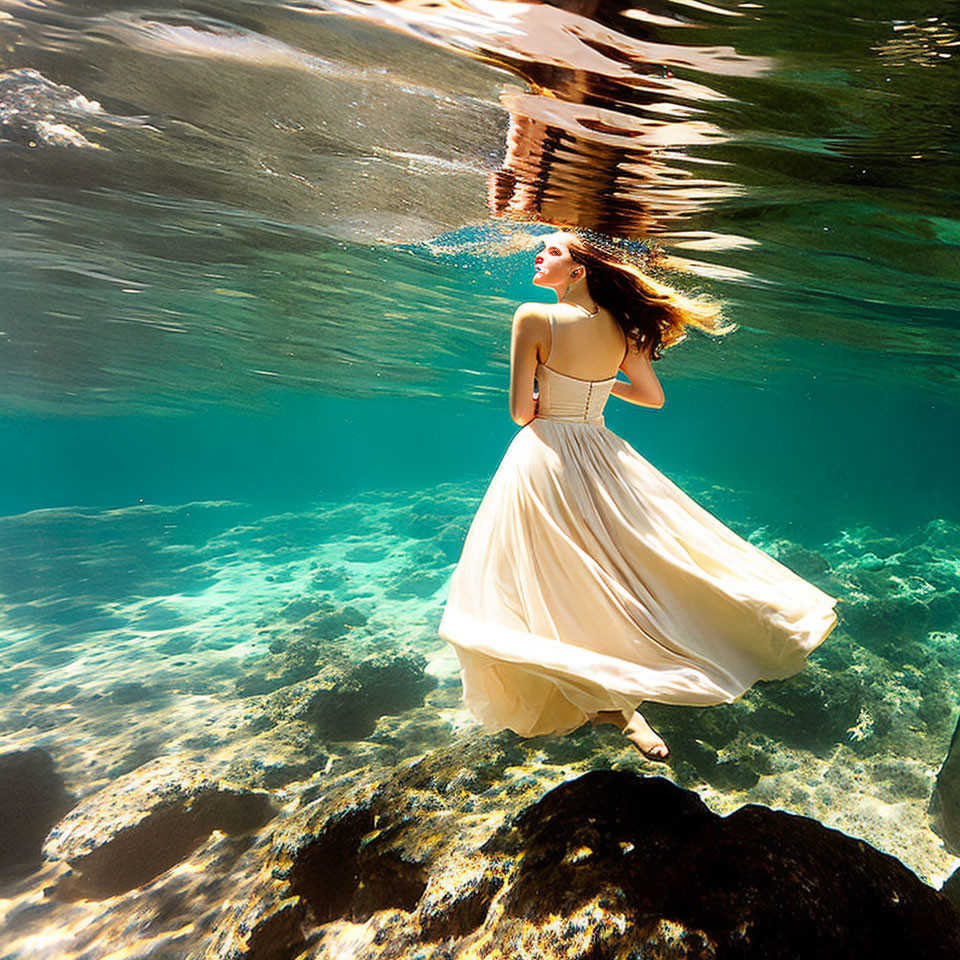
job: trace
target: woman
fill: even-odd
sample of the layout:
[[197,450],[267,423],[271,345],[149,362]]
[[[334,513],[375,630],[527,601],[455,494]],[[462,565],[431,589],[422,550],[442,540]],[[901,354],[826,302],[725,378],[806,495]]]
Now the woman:
[[534,284],[555,291],[558,304],[526,303],[514,313],[511,352],[510,414],[522,428],[512,440],[475,515],[454,574],[438,633],[454,646],[460,662],[464,701],[490,733],[507,727],[524,736],[570,732],[587,721],[615,723],[646,758],[663,761],[669,749],[636,708],[644,701],[702,705],[734,701],[759,679],[784,678],[801,670],[808,654],[824,640],[836,624],[835,600],[735,533],[689,497],[604,424],[602,410],[610,394],[642,407],[662,408],[665,396],[652,366],[663,349],[684,339],[686,325],[725,334],[716,304],[683,296],[653,279],[609,249],[571,232],[549,235],[535,260]]

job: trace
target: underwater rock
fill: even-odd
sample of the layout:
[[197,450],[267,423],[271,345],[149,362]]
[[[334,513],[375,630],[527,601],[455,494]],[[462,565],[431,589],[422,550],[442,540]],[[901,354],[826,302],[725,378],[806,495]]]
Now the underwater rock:
[[330,640],[348,633],[352,627],[361,626],[367,622],[367,616],[352,606],[339,607],[328,601],[313,600],[309,599],[294,600],[281,611],[281,616],[289,622],[297,625],[297,631],[295,635],[318,640]]
[[66,861],[73,870],[59,882],[58,893],[67,898],[106,898],[145,884],[188,856],[216,829],[233,836],[254,832],[277,813],[268,793],[245,790],[209,778],[199,765],[178,757],[160,757],[140,767],[88,796],[54,827],[42,849],[47,860]]
[[425,693],[437,685],[436,679],[424,673],[427,659],[420,653],[386,653],[362,660],[343,677],[318,689],[295,717],[311,723],[323,738],[333,740],[354,740],[368,737],[374,731],[378,717],[399,713],[422,704]]
[[866,538],[860,545],[863,551],[845,571],[848,584],[844,592],[843,621],[845,629],[867,647],[896,664],[910,663],[923,654],[927,634],[931,631],[956,629],[960,615],[960,597],[952,564],[943,562],[955,554],[955,542],[949,545],[948,538],[958,527],[945,521],[932,521],[921,530],[899,540]]
[[245,783],[270,790],[283,788],[292,783],[310,778],[323,768],[327,760],[327,756],[321,753],[314,757],[297,761],[272,760],[264,761],[257,758],[244,758],[231,763],[227,773],[233,780],[241,780]]
[[960,910],[960,867],[951,874],[951,875],[940,888],[940,893],[947,898]]
[[954,699],[952,687],[945,677],[937,675],[924,675],[921,690],[921,699],[917,712],[919,717],[927,725],[928,731],[937,734],[945,734],[949,733],[950,722],[954,713]]
[[[650,702],[643,705],[643,713],[672,747],[674,772],[689,780],[706,782],[721,790],[749,788],[757,783],[760,776],[771,772],[766,736],[758,737],[753,727],[753,714],[744,710],[741,704],[722,704],[691,710],[686,707]],[[763,744],[752,743],[759,738]]]
[[803,578],[810,580],[821,578],[830,572],[830,565],[823,555],[800,544],[782,538],[770,545],[773,553],[779,561],[787,566]]
[[940,769],[930,801],[928,811],[932,818],[932,829],[943,839],[946,849],[955,856],[960,856],[960,722],[958,722],[951,741],[947,756]]
[[[279,612],[283,627],[270,629],[266,635],[269,639],[269,656],[256,658],[249,663],[249,673],[237,680],[237,693],[242,697],[265,694],[313,677],[320,668],[344,656],[335,643],[343,637],[346,641],[352,628],[365,625],[368,617],[352,606],[340,607],[329,601],[312,598],[301,598],[291,602]],[[260,627],[268,627],[267,621],[262,621]]]
[[56,772],[53,759],[42,749],[34,748],[29,750],[11,752],[0,755],[0,873],[6,877],[14,877],[30,872],[42,863],[41,849],[43,842],[51,828],[77,801],[65,788],[62,777]]
[[932,628],[927,605],[918,598],[899,595],[885,596],[887,576],[881,571],[870,577],[864,576],[862,570],[860,575],[855,578],[863,589],[874,595],[859,598],[844,608],[844,624],[851,633],[866,642],[870,648],[898,663],[903,662],[902,647],[905,640],[917,640]]
[[464,741],[398,768],[381,779],[355,772],[329,783],[314,802],[297,812],[247,854],[234,900],[197,960],[289,960],[313,943],[312,958],[424,960],[533,957],[575,960],[636,957],[764,960],[869,956],[960,956],[960,917],[953,905],[894,858],[811,819],[750,804],[723,818],[711,812],[698,796],[661,777],[643,777],[627,771],[597,770],[567,781],[539,796],[536,777],[519,777],[508,791],[501,779],[511,762],[508,742],[483,739],[490,764],[485,767],[476,743]]
[[274,691],[251,710],[249,720],[252,729],[262,731],[278,724],[297,721],[307,724],[313,734],[325,740],[363,740],[373,733],[380,717],[395,715],[423,704],[424,695],[437,686],[437,679],[425,672],[427,661],[423,654],[391,652],[368,657],[350,666],[340,667],[329,665],[314,673],[310,678]]
[[890,759],[875,761],[872,765],[871,774],[878,797],[887,796],[893,802],[899,802],[908,798],[928,798],[930,793],[930,782],[925,765],[917,761],[901,757],[891,757]]
[[226,775],[231,781],[250,787],[277,790],[297,781],[305,780],[324,770],[330,760],[324,744],[312,726],[301,721],[284,719],[279,709],[272,718],[264,713],[251,713],[248,729],[251,735],[245,738],[243,748],[227,768]]
[[[406,912],[419,902],[424,926],[440,936],[464,936],[481,924],[496,882],[487,873],[488,860],[477,851],[503,821],[504,794],[498,786],[506,770],[524,762],[525,752],[518,737],[506,733],[457,743],[414,760],[405,761],[381,778],[372,769],[354,771],[323,783],[314,800],[279,824],[271,836],[260,840],[239,864],[236,892],[212,938],[189,960],[283,960],[294,956],[320,922],[334,924],[346,918],[367,919],[381,910],[402,909]],[[422,939],[419,922],[407,932],[413,944]],[[393,943],[387,955],[404,956]],[[342,956],[354,956],[350,947],[344,944]]]
[[[848,957],[907,953],[945,957],[960,947],[960,916],[931,890],[897,860],[811,819],[749,803],[723,819],[710,812],[695,793],[682,790],[664,778],[640,777],[622,771],[598,771],[559,786],[524,811],[482,848],[485,853],[500,852],[517,858],[492,939],[499,944],[535,944],[547,949],[551,913],[570,919],[590,909],[609,918],[606,946],[621,951],[639,948],[632,938],[653,920],[668,918],[695,937],[706,937],[705,949],[694,949],[692,956],[757,957]],[[871,916],[869,931],[857,918]],[[529,926],[543,931],[531,941]]]
[[786,679],[765,682],[749,691],[743,699],[755,707],[750,722],[754,728],[791,746],[817,751],[827,749],[847,739],[847,732],[857,724],[866,696],[862,678],[855,672],[835,673],[825,670],[815,662],[808,662],[803,671]]
[[319,599],[315,597],[302,597],[289,602],[284,608],[280,610],[280,616],[285,620],[292,623],[297,622],[303,619],[307,616],[323,608],[323,602]]
[[149,701],[158,696],[158,691],[138,681],[120,683],[114,686],[109,693],[110,702],[119,705],[129,705]]
[[400,573],[395,583],[385,591],[386,598],[395,599],[426,599],[436,593],[446,582],[449,578],[449,573],[445,569],[433,570],[414,569]]
[[270,645],[271,658],[267,659],[261,658],[254,662],[252,671],[236,681],[237,694],[241,697],[257,696],[290,686],[315,675],[328,657],[320,644],[315,641],[296,638],[285,642],[275,641]]

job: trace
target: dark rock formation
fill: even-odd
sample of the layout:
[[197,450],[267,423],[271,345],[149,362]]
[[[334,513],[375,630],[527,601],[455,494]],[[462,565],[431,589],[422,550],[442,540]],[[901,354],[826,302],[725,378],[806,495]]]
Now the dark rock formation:
[[828,749],[845,740],[847,731],[856,724],[866,698],[863,682],[857,673],[832,673],[810,661],[803,671],[787,679],[767,682],[751,691],[745,699],[756,706],[750,722],[752,727],[791,746],[818,751]]
[[109,694],[109,699],[113,704],[124,705],[129,705],[149,701],[160,695],[158,691],[143,683],[136,681],[121,683],[113,687]]
[[949,852],[956,856],[960,856],[960,722],[958,722],[952,738],[947,756],[938,775],[928,808],[931,816],[933,829],[944,841],[945,846]]
[[0,754],[0,876],[7,878],[23,875],[40,865],[42,844],[50,829],[75,804],[75,798],[68,793],[51,757],[41,748]]
[[590,905],[603,903],[605,911],[622,918],[627,931],[616,949],[634,948],[631,938],[653,922],[668,920],[706,942],[693,956],[768,958],[922,955],[947,957],[960,952],[960,919],[953,908],[895,859],[814,820],[750,804],[722,819],[711,813],[694,793],[684,791],[662,778],[640,778],[624,772],[598,771],[564,784],[521,813],[508,828],[485,845],[484,852],[502,852],[518,859],[510,879],[496,941],[506,942],[526,923],[544,927],[551,913],[574,917]]
[[258,623],[268,644],[269,654],[251,660],[248,664],[249,672],[237,680],[237,691],[240,696],[252,696],[271,692],[312,677],[329,664],[346,659],[345,647],[349,646],[351,630],[367,623],[366,615],[351,606],[340,606],[328,600],[314,597],[303,597],[292,601],[280,611],[280,624]]
[[304,721],[323,740],[360,740],[372,735],[379,717],[398,714],[423,704],[424,695],[438,684],[435,677],[425,674],[426,659],[422,654],[393,652],[369,657],[345,669],[329,666],[312,678],[277,691],[269,696],[259,708],[259,725],[264,728],[273,723]]
[[951,903],[890,856],[810,819],[750,804],[721,819],[695,795],[660,777],[640,777],[627,771],[595,771],[566,782],[524,806],[505,823],[501,815],[505,794],[521,802],[537,793],[534,776],[498,782],[514,762],[508,751],[487,739],[487,761],[468,743],[401,766],[388,780],[341,777],[248,855],[236,900],[202,954],[208,960],[289,960],[313,942],[323,942],[324,956],[349,955],[353,960],[534,957],[598,960],[637,958],[726,958],[766,960],[868,956],[960,957],[960,917]]
[[50,833],[42,849],[47,859],[66,861],[75,872],[60,882],[59,893],[67,897],[105,898],[143,885],[185,858],[216,829],[235,836],[255,831],[277,813],[268,793],[240,789],[215,781],[204,774],[200,766],[177,758],[161,757],[144,765],[84,799]]
[[426,659],[420,654],[391,653],[368,658],[359,663],[341,679],[319,690],[310,698],[299,717],[314,725],[322,738],[333,740],[360,739],[371,734],[379,717],[400,712],[422,704],[425,693],[436,685],[436,679],[425,674]]
[[960,867],[953,872],[940,889],[941,894],[947,898],[960,910]]

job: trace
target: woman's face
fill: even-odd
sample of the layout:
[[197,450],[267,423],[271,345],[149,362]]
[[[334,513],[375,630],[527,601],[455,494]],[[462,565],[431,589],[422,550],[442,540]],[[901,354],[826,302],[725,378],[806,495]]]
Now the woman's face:
[[565,291],[567,285],[577,279],[571,275],[582,266],[571,256],[568,244],[563,240],[561,235],[552,235],[544,238],[544,246],[537,254],[534,261],[534,275],[532,281],[535,285],[556,289],[561,297]]

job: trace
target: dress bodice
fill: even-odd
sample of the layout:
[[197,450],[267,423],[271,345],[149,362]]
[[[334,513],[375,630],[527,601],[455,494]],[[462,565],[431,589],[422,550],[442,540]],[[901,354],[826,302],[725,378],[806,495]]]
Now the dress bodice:
[[[539,388],[538,418],[580,423],[600,420],[607,400],[616,381],[616,375],[600,380],[590,380],[574,377],[548,366],[546,362],[539,362],[536,368],[535,375]],[[548,362],[554,351],[557,333],[553,309],[548,312],[551,331],[551,343],[547,358]]]
[[537,417],[547,419],[580,422],[595,420],[601,417],[607,400],[617,376],[601,380],[587,380],[571,377],[539,362],[535,373],[539,388],[539,400]]

